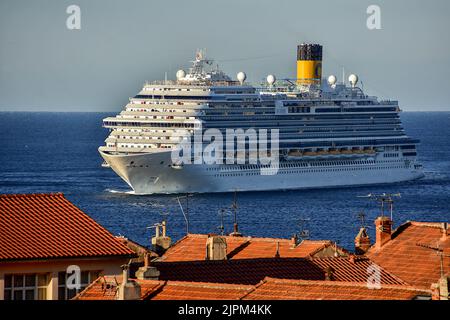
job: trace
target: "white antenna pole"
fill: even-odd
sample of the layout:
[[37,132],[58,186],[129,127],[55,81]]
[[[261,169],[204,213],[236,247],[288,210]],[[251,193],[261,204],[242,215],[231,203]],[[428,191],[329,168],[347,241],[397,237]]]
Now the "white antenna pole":
[[181,203],[179,197],[177,197],[177,200],[179,204],[180,208],[186,222],[186,233],[189,234],[189,221],[185,213]]
[[345,67],[342,67],[342,83],[345,84]]

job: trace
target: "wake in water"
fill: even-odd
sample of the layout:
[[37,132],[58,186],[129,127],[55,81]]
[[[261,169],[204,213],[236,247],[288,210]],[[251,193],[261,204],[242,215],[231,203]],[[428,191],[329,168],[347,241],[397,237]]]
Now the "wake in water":
[[133,195],[135,194],[134,190],[119,190],[109,189],[105,189],[105,193],[106,192],[117,194],[128,194]]

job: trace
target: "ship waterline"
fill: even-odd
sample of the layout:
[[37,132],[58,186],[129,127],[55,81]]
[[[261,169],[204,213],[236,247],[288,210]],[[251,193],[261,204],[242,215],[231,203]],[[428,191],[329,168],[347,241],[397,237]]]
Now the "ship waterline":
[[107,154],[100,151],[101,155],[114,171],[133,189],[135,194],[207,193],[245,191],[290,190],[316,188],[353,186],[394,183],[418,179],[424,176],[420,167],[411,163],[406,165],[404,161],[394,162],[378,162],[374,160],[364,160],[356,158],[343,160],[305,161],[296,161],[282,162],[276,174],[272,175],[263,175],[258,165],[205,165],[193,164],[185,165],[180,168],[174,167],[171,163],[171,152],[121,156]]
[[[278,81],[271,74],[267,78],[267,84],[257,87],[245,82],[246,75],[242,72],[237,75],[238,81],[233,81],[199,51],[188,73],[181,70],[177,73],[177,80],[146,83],[140,92],[132,98],[120,114],[104,119],[104,126],[110,129],[110,134],[99,151],[105,162],[105,166],[115,171],[138,194],[252,191],[318,188],[393,183],[417,179],[423,176],[422,167],[417,161],[416,146],[420,141],[410,138],[404,131],[399,115],[400,109],[397,101],[381,101],[376,97],[366,95],[357,85],[358,79],[354,74],[349,77],[350,86],[336,82],[336,76],[329,77],[328,81],[321,79],[321,68],[308,69],[322,64],[322,46],[301,44],[298,50],[298,74],[308,74],[308,79],[301,79]],[[193,162],[181,163],[174,160],[173,154],[183,141],[194,141],[197,134],[204,134],[211,130],[224,136],[228,130],[235,130],[246,134],[251,131],[275,130],[277,134],[274,163],[268,164],[245,157],[236,163],[226,161],[209,164]],[[246,140],[232,140],[237,149],[244,147],[244,155],[251,154],[251,139]],[[193,147],[187,154],[189,159],[199,157]],[[314,59],[315,63],[307,63],[301,59]],[[207,145],[206,141],[201,143],[203,153]]]

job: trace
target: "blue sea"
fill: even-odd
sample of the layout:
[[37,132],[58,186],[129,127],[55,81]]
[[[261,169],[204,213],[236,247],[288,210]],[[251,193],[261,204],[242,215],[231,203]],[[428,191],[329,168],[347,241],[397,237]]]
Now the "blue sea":
[[[14,113],[2,112],[0,116],[0,193],[38,193],[63,192],[67,198],[114,234],[123,235],[144,245],[149,245],[153,230],[147,229],[167,214],[168,233],[175,241],[186,233],[185,221],[175,197],[168,195],[137,196],[129,193],[129,187],[109,169],[101,167],[102,160],[96,149],[104,143],[108,131],[102,127],[102,119],[110,114],[102,113]],[[408,220],[431,221],[450,221],[450,112],[427,112],[415,113],[403,112],[402,119],[408,134],[421,140],[419,148],[419,158],[425,169],[425,179],[393,185],[298,191],[237,193],[239,229],[245,235],[268,237],[289,237],[303,229],[309,230],[311,239],[330,239],[349,249],[353,249],[353,240],[360,226],[358,212],[365,211],[369,231],[373,239],[373,221],[380,211],[376,203],[360,197],[369,193],[401,193],[401,198],[395,199],[393,218],[397,226]],[[224,193],[220,194],[199,194],[189,198],[190,231],[194,233],[218,233],[220,222],[219,209],[230,208],[234,194]],[[232,232],[233,215],[225,215],[225,232]]]

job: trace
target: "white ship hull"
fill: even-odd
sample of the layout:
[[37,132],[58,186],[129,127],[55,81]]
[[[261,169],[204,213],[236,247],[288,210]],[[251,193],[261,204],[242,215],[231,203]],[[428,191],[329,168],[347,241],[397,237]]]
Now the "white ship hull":
[[100,151],[101,155],[112,169],[133,189],[136,194],[206,193],[223,192],[280,190],[320,188],[393,183],[413,180],[423,177],[421,166],[417,166],[413,161],[403,159],[397,159],[390,161],[382,160],[381,154],[371,161],[356,159],[351,163],[337,165],[305,166],[301,167],[289,166],[280,166],[277,175],[261,175],[261,170],[257,168],[251,169],[245,166],[233,165],[198,165],[194,164],[177,167],[171,166],[171,152],[122,155],[114,155]]

